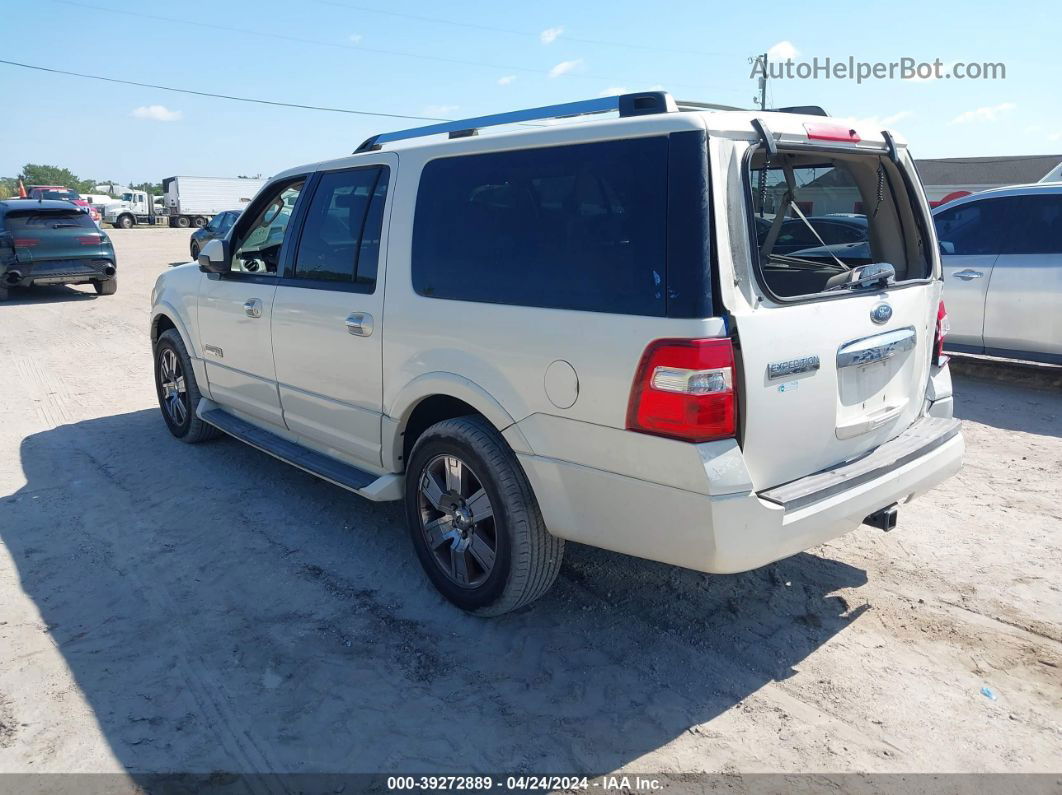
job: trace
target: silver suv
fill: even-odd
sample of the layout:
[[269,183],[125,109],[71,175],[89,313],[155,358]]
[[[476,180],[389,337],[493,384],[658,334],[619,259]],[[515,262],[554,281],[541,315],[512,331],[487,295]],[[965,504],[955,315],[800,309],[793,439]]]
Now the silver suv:
[[[153,291],[151,333],[161,414],[175,437],[193,443],[224,433],[371,500],[403,500],[412,544],[429,578],[448,599],[468,611],[495,615],[525,605],[545,592],[557,576],[566,539],[708,572],[735,572],[758,567],[867,524],[891,530],[899,505],[959,470],[963,451],[942,344],[947,327],[937,246],[926,201],[903,140],[887,132],[852,129],[808,108],[759,114],[676,103],[667,93],[650,91],[375,135],[349,157],[295,168],[271,178],[224,238],[205,244],[198,263],[167,270]],[[870,241],[861,259],[775,249],[784,224],[797,218],[826,248],[807,215],[864,215]],[[495,126],[574,116],[579,123],[545,124],[478,136]]]
[[942,252],[942,262],[952,326],[947,348],[960,352],[973,352],[1062,364],[1062,323],[1059,319],[1062,302],[1062,183],[1057,182],[998,188],[964,197],[935,209],[934,216]]

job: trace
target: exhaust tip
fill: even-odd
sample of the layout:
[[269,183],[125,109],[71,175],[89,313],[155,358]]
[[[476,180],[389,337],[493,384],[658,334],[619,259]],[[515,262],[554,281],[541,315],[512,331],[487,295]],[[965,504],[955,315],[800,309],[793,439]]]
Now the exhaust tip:
[[116,268],[112,265],[109,265],[104,268],[104,274],[108,276],[114,276],[116,272]]

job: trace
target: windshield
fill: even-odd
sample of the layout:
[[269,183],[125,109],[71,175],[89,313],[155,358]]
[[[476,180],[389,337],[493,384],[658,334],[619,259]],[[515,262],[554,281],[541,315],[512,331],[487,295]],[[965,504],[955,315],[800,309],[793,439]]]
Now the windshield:
[[68,190],[44,190],[42,197],[43,199],[52,200],[58,200],[73,201],[80,200],[80,195],[76,192]]
[[931,268],[926,246],[925,221],[918,207],[912,205],[904,176],[889,158],[873,154],[837,153],[825,154],[781,150],[769,161],[759,149],[749,159],[748,184],[757,259],[764,284],[778,298],[793,298],[851,287],[854,270],[870,264],[887,262],[895,269],[895,282],[928,277]]

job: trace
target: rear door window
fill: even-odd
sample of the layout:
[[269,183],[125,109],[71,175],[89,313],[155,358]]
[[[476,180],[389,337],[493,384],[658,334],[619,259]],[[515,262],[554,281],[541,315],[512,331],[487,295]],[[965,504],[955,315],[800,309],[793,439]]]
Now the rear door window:
[[1004,239],[1001,254],[1062,254],[1062,194],[1045,194],[1016,197],[1012,199],[1014,216],[1014,231]]
[[665,290],[668,141],[664,136],[436,159],[425,165],[417,198],[412,247],[412,281],[417,293],[437,298],[614,313],[661,316],[667,311]]
[[[353,284],[361,270],[362,281],[374,285],[382,213],[378,213],[371,228],[367,230],[367,218],[384,168],[372,167],[325,173],[321,176],[306,214],[295,262],[294,278],[319,281]],[[359,266],[362,257],[366,262]]]

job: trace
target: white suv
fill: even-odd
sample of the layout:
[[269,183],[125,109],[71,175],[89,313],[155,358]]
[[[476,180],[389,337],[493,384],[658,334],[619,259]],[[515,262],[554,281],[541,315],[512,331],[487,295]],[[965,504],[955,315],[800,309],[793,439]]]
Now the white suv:
[[[904,144],[892,135],[840,126],[813,109],[759,113],[677,104],[667,93],[651,92],[553,106],[374,136],[349,157],[292,169],[269,180],[224,239],[208,242],[196,264],[168,269],[153,289],[151,330],[158,395],[164,419],[176,438],[195,443],[223,432],[371,500],[404,500],[413,545],[429,578],[446,597],[466,610],[493,615],[517,608],[544,594],[558,574],[565,539],[708,572],[747,571],[842,534],[865,522],[890,530],[898,505],[958,471],[963,453],[942,346],[946,325],[937,244],[925,198]],[[840,213],[866,216],[869,243],[861,260],[844,260],[829,249],[803,257],[773,251],[784,221]],[[479,137],[478,128],[610,111],[619,117],[529,127]]]

